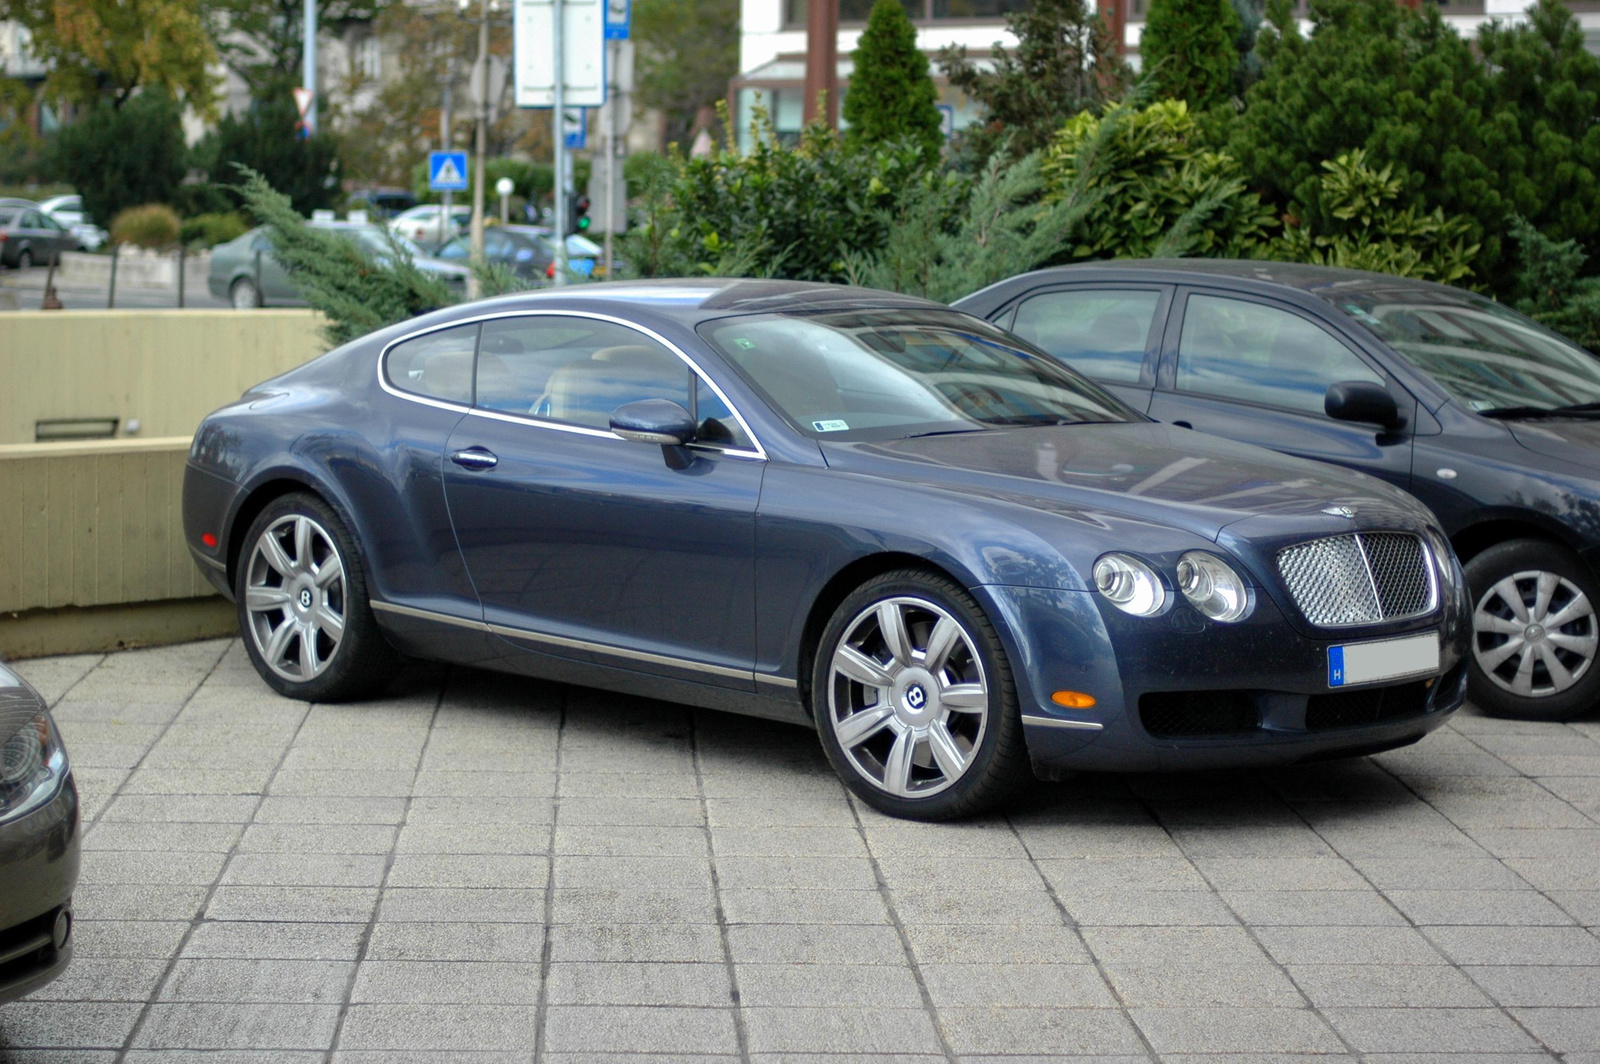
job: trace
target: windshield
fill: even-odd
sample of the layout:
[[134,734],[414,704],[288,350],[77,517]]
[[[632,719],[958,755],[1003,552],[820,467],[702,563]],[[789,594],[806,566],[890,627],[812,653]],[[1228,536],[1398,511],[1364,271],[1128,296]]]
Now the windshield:
[[807,435],[818,439],[877,440],[1000,427],[1139,420],[1138,415],[1096,386],[1002,332],[962,313],[927,310],[870,310],[799,316],[769,314],[714,321],[701,327],[702,335],[764,394],[773,407]]
[[1426,373],[1469,409],[1480,412],[1511,408],[1548,409],[1600,402],[1600,360],[1522,315],[1479,295],[1457,290],[1441,291],[1419,288],[1396,288],[1381,292],[1340,292],[1331,298],[1346,314],[1364,325],[1415,367]]

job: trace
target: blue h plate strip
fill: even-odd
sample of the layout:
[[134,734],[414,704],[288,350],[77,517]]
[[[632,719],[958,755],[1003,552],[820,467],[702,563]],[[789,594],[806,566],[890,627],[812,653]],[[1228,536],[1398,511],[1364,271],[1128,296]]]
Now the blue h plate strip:
[[1344,646],[1333,646],[1328,648],[1328,682],[1330,687],[1336,687],[1344,685],[1345,670],[1344,665]]

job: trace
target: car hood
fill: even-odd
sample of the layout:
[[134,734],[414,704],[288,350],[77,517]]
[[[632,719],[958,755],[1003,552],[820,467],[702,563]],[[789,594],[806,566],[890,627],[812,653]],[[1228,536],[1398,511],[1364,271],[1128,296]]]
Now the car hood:
[[1600,418],[1553,418],[1536,420],[1504,422],[1519,444],[1530,451],[1593,471],[1600,471]]
[[1421,505],[1399,490],[1366,475],[1155,422],[1036,427],[920,437],[876,443],[822,443],[828,465],[841,470],[918,479],[973,494],[998,495],[1037,509],[1114,514],[1184,528],[1215,542],[1225,527],[1251,518],[1252,535],[1347,531],[1353,524],[1338,508],[1354,510],[1357,526],[1414,525],[1427,520]]

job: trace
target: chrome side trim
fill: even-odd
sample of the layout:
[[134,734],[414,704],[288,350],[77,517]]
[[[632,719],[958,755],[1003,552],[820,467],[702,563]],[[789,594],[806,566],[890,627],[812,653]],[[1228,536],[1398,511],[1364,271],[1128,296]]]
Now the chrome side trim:
[[731,678],[750,680],[753,674],[748,670],[733,669],[678,657],[626,649],[604,644],[564,637],[508,626],[488,624],[488,630],[497,635],[601,654]]
[[400,344],[429,333],[464,325],[520,317],[575,317],[607,322],[627,328],[651,338],[674,354],[724,402],[754,446],[753,450],[721,450],[717,452],[737,457],[768,458],[764,447],[746,420],[726,394],[687,353],[663,336],[647,327],[620,317],[590,311],[558,309],[522,309],[491,312],[455,320],[402,335],[384,346],[376,360],[376,373],[381,389],[399,398],[439,408],[541,427],[621,439],[611,432],[561,424],[546,420],[491,412],[405,392],[393,386],[386,378],[385,366],[389,353]]
[[488,632],[488,626],[480,620],[475,620],[442,613],[414,608],[377,600],[370,600],[370,605],[373,610],[404,616]]
[[729,668],[679,657],[633,650],[595,642],[564,637],[517,627],[494,624],[372,599],[370,606],[377,611],[478,630],[487,633],[631,660],[656,664],[740,680],[753,680],[752,671]]
[[1027,714],[1023,714],[1021,718],[1024,725],[1077,730],[1099,731],[1103,729],[1104,725],[1098,722],[1079,721],[1060,718]]
[[198,562],[221,571],[226,571],[227,566],[223,561],[213,558],[191,547],[191,556]]
[[798,684],[797,680],[772,675],[755,673],[754,678],[757,683],[763,683],[787,689],[798,690]]

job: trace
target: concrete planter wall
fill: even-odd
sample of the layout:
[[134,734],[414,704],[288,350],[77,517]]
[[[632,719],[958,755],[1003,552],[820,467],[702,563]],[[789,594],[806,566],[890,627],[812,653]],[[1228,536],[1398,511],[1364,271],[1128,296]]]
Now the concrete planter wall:
[[[163,252],[126,246],[118,253],[117,270],[117,287],[162,288],[176,291],[178,258],[177,251]],[[58,275],[63,285],[106,288],[110,285],[112,258],[110,254],[93,254],[81,252],[64,252],[60,258]],[[185,257],[185,286],[188,291],[204,290],[209,269],[210,251],[202,251]]]
[[40,419],[118,418],[118,435],[126,435],[130,420],[138,420],[140,437],[191,435],[206,413],[237,397],[249,387],[311,359],[325,350],[315,314],[303,309],[272,309],[251,311],[215,310],[65,311],[0,317],[0,444],[33,444]]

